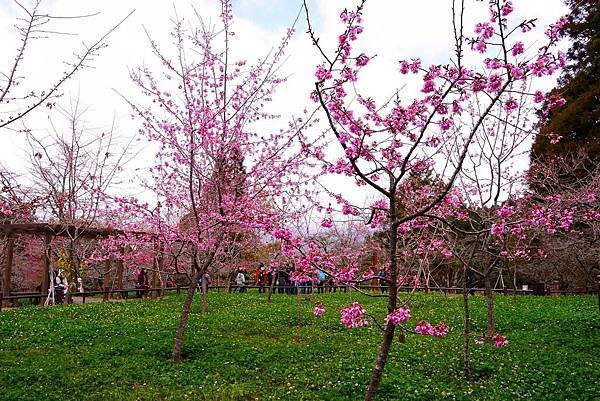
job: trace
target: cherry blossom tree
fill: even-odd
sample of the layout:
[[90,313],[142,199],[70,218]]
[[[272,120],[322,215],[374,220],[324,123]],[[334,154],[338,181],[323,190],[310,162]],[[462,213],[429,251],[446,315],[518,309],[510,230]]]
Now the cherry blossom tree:
[[[315,73],[316,79],[312,99],[320,105],[332,136],[344,154],[329,164],[328,172],[353,177],[358,184],[375,193],[381,198],[373,207],[371,214],[378,216],[378,222],[387,230],[389,275],[392,284],[397,282],[399,274],[398,255],[402,228],[443,208],[452,197],[453,189],[469,155],[478,132],[499,116],[494,112],[499,107],[512,111],[519,106],[514,96],[522,93],[520,82],[552,74],[564,64],[564,56],[553,54],[553,45],[557,42],[561,21],[549,29],[547,44],[526,55],[528,31],[534,29],[534,20],[516,20],[512,1],[492,0],[488,2],[488,18],[471,26],[464,19],[465,1],[454,1],[452,5],[453,34],[455,40],[454,55],[446,65],[423,66],[421,60],[399,61],[400,73],[421,76],[423,81],[420,95],[410,100],[394,94],[382,102],[362,94],[360,88],[361,71],[371,63],[372,55],[356,49],[355,42],[362,32],[363,11],[366,1],[361,1],[354,11],[344,10],[340,15],[344,27],[334,51],[328,52],[309,23],[309,34],[322,60]],[[389,287],[386,321],[381,344],[364,400],[372,400],[378,389],[398,322],[406,319],[391,319],[399,307],[397,284]],[[410,174],[418,174],[431,168],[443,185],[440,189],[432,189],[415,208],[399,208],[401,200],[410,198],[411,194],[401,189]],[[440,326],[438,331],[430,323],[419,323],[415,331],[422,334],[443,334],[446,330]],[[343,213],[347,215],[362,215],[360,210],[345,202]],[[472,101],[479,105],[473,119],[467,110]],[[353,305],[352,316],[364,316],[362,309]]]
[[[231,251],[238,242],[255,234],[266,235],[277,230],[282,220],[275,206],[283,194],[297,192],[302,178],[301,163],[305,157],[302,150],[309,145],[302,132],[312,122],[310,113],[283,124],[267,108],[275,90],[286,79],[279,77],[278,70],[292,30],[287,31],[279,45],[264,57],[250,64],[242,60],[235,60],[231,45],[234,38],[232,9],[230,1],[222,0],[219,26],[208,25],[196,11],[195,26],[188,28],[184,20],[176,17],[172,34],[175,44],[173,55],[164,51],[149,37],[152,50],[163,68],[159,75],[147,68],[140,68],[132,73],[132,79],[148,98],[147,104],[130,103],[142,123],[141,133],[157,146],[156,163],[150,170],[153,178],[145,184],[155,198],[154,206],[139,207],[139,201],[121,200],[122,204],[140,212],[146,224],[168,248],[174,242],[185,243],[190,251],[194,278],[185,297],[172,353],[173,360],[180,361],[184,334],[197,279],[218,262],[232,257]],[[256,121],[269,121],[278,128],[258,127]]]

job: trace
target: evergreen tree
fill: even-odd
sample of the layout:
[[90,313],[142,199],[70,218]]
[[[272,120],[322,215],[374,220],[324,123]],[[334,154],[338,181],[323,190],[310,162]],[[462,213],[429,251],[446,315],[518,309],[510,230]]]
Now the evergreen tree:
[[[532,148],[532,161],[544,163],[554,156],[568,156],[580,158],[583,151],[589,159],[589,163],[595,164],[600,163],[600,0],[564,0],[571,10],[565,33],[573,42],[567,53],[568,63],[556,87],[550,94],[563,97],[567,102],[563,105],[552,109],[544,120]],[[558,143],[550,142],[557,135],[562,137]],[[580,179],[586,169],[582,169],[577,174]]]

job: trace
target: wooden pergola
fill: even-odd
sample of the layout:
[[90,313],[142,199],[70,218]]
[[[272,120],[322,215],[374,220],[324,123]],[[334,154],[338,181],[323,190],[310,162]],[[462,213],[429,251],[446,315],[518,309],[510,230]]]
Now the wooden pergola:
[[[17,236],[22,235],[43,237],[44,242],[43,263],[43,275],[41,285],[41,296],[45,298],[48,294],[51,260],[51,247],[52,239],[56,237],[94,239],[120,235],[141,235],[156,238],[155,234],[144,232],[128,232],[111,228],[83,227],[72,225],[41,223],[5,223],[0,225],[0,235],[7,239],[2,291],[6,296],[10,295],[12,289],[11,278],[14,256],[15,240]],[[117,275],[116,279],[118,288],[123,289],[123,263],[122,259],[116,259]],[[103,283],[104,288],[108,288],[110,284],[111,259],[106,259],[105,264]],[[155,258],[157,264],[162,265],[163,261],[162,254]],[[156,282],[156,271],[152,280]],[[159,254],[160,246],[156,250]],[[160,269],[163,266],[156,266]]]

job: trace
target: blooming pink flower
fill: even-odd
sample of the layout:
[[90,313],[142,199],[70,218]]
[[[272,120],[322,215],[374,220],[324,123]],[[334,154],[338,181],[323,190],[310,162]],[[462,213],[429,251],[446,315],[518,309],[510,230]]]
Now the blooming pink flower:
[[419,72],[419,68],[421,67],[421,60],[419,59],[413,59],[409,62],[405,60],[403,60],[399,62],[400,68],[400,72],[405,75],[409,73],[410,72],[415,73],[415,74]]
[[483,79],[481,78],[477,78],[479,79],[474,79],[472,85],[472,89],[474,92],[478,92],[482,91],[486,88],[487,82]]
[[503,78],[499,75],[494,73],[489,76],[488,81],[488,86],[487,84],[488,89],[492,92],[499,92],[502,86],[504,81]]
[[333,78],[332,77],[332,75],[330,71],[326,69],[324,65],[319,65],[316,70],[315,73],[315,77],[320,81]]
[[472,46],[473,50],[483,54],[487,50],[487,46],[485,42],[482,40],[478,40],[474,42]]
[[513,12],[514,8],[512,2],[509,0],[501,7],[501,15],[503,16],[507,16],[511,13]]
[[341,316],[340,320],[343,325],[348,328],[362,327],[368,325],[368,320],[364,316],[366,310],[357,302],[353,302],[351,305],[341,310]]
[[406,74],[408,74],[409,70],[409,64],[407,61],[403,60],[399,62],[400,66],[400,72],[405,75]]
[[517,102],[514,98],[510,97],[504,104],[504,108],[506,112],[510,114],[511,113],[519,107]]
[[448,333],[449,329],[449,328],[444,322],[440,322],[433,328],[433,332],[432,335],[436,337],[443,337]]
[[322,227],[327,228],[331,228],[333,225],[332,219],[326,218],[322,220],[321,225]]
[[561,33],[563,28],[568,22],[568,16],[562,16],[555,24],[551,25],[549,29],[546,31],[546,35],[553,40],[555,40],[559,39]]
[[503,205],[497,212],[498,216],[502,218],[505,218],[511,216],[514,212],[514,207],[507,205]]
[[566,102],[567,101],[563,98],[558,96],[553,96],[548,99],[547,109],[551,109],[555,107],[564,105]]
[[349,81],[353,81],[353,82],[357,80],[355,72],[350,68],[348,67],[346,67],[342,70],[341,74],[343,78]]
[[424,85],[421,91],[424,93],[429,93],[435,91],[435,85],[433,80],[429,79],[424,81]]
[[481,38],[485,40],[489,39],[493,36],[494,32],[494,27],[490,24],[486,22],[482,23],[478,23],[475,28],[475,33],[477,33]]
[[356,65],[361,67],[367,65],[368,61],[369,63],[370,58],[363,53],[356,58]]
[[409,307],[407,306],[405,307],[399,308],[395,310],[391,313],[387,315],[385,319],[386,323],[390,323],[394,325],[397,325],[405,322],[409,320],[411,316]]
[[487,69],[499,69],[505,66],[505,63],[501,60],[497,58],[488,58],[483,61]]
[[501,222],[493,224],[491,228],[491,234],[497,236],[504,234],[506,228],[505,223],[506,222],[502,221]]
[[558,144],[562,138],[562,136],[558,134],[554,133],[547,134],[551,144]]
[[313,312],[315,316],[319,317],[323,316],[323,315],[325,312],[324,306],[319,302],[318,301],[315,305],[314,310]]
[[13,212],[11,208],[7,203],[0,201],[0,213],[4,215],[5,216],[12,216],[13,214]]
[[421,320],[422,321],[418,322],[415,328],[415,332],[422,335],[433,335],[434,331],[434,327],[429,322]]
[[496,332],[492,335],[491,340],[495,342],[494,343],[495,347],[500,347],[509,345],[508,344],[508,340],[503,336]]
[[535,92],[534,97],[534,102],[536,103],[540,103],[544,102],[546,98],[545,94],[541,91],[539,91],[539,90]]
[[446,131],[450,129],[452,127],[453,123],[451,119],[447,118],[443,118],[440,123],[440,129],[441,127],[442,131]]
[[515,56],[522,54],[524,51],[524,44],[521,42],[516,42],[513,46],[512,50],[511,51],[512,55]]

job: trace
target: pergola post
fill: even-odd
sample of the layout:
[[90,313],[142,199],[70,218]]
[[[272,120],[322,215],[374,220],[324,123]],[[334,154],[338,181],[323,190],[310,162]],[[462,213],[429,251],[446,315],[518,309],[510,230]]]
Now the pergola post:
[[[155,253],[153,259],[153,269],[152,275],[151,288],[157,288],[158,286],[158,254],[156,251],[156,247],[155,249]],[[151,291],[151,295],[153,299],[158,297],[159,290],[153,290],[155,291]]]
[[[11,236],[7,236],[7,241],[5,251],[5,266],[3,274],[3,280],[2,291],[5,297],[10,297],[11,288],[11,277],[13,261],[14,252],[15,238]],[[6,301],[7,306],[12,302]]]
[[[165,287],[161,285],[163,281],[161,275],[163,267],[163,245],[156,240],[154,242],[153,272],[152,279],[152,288],[155,288],[157,290],[152,291],[152,297],[155,298],[161,297],[162,299],[163,293],[162,288]],[[159,290],[159,285],[162,287]]]
[[[164,269],[164,248],[161,243],[158,248],[158,256],[157,254],[158,261],[157,259],[158,274],[161,275]],[[164,291],[163,290],[166,286],[162,278],[162,276],[160,276],[160,281],[161,287],[160,294],[161,300],[164,295]]]
[[[123,289],[123,275],[124,265],[123,258],[125,253],[125,249],[123,245],[120,248],[120,257],[116,260],[117,268],[117,286],[120,291],[124,290]],[[124,296],[123,292],[120,292],[120,298],[123,300]]]
[[50,234],[44,234],[44,248],[43,259],[44,263],[43,268],[43,272],[41,288],[41,293],[42,297],[40,302],[42,305],[47,296],[50,283],[49,280],[50,275],[51,255],[51,240],[52,238]]

